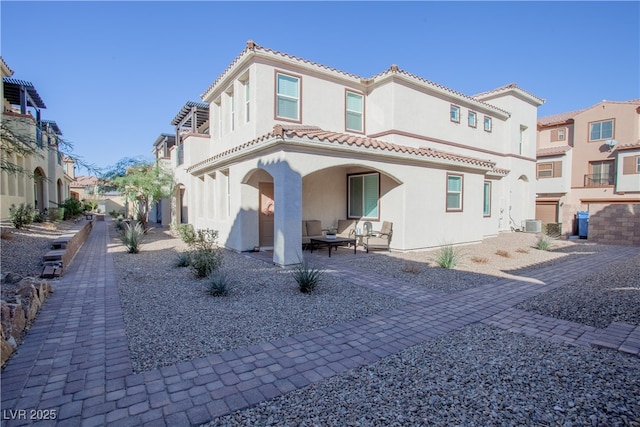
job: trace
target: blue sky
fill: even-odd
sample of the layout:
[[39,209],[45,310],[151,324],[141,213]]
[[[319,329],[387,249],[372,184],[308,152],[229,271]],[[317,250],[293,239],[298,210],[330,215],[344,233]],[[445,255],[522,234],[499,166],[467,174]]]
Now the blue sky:
[[124,157],[151,156],[152,143],[162,132],[174,132],[170,122],[187,100],[196,100],[240,52],[250,38],[258,44],[368,78],[397,63],[399,68],[471,96],[512,82],[547,101],[539,110],[539,117],[584,108],[603,100],[628,100],[640,97],[640,2],[196,2],[22,2],[1,1],[1,55],[16,74],[12,77],[32,82],[47,106],[42,118],[56,121],[77,155],[100,167],[108,167]]

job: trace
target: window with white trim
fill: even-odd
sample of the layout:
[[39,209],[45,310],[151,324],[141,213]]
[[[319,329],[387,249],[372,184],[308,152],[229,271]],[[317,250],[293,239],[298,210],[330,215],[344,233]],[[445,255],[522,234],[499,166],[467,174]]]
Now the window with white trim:
[[590,123],[589,141],[594,141],[613,138],[614,124],[613,119],[608,120]]
[[640,156],[639,156],[637,157],[636,158],[636,173],[640,173]]
[[300,120],[300,78],[280,73],[276,73],[276,117],[297,121]]
[[230,109],[230,131],[233,131],[235,128],[235,103],[234,92],[232,91],[228,93],[230,102],[229,111]]
[[244,110],[245,116],[245,123],[248,123],[250,120],[250,85],[249,80],[247,80],[244,85],[244,95],[245,95],[244,99],[245,111]]
[[363,96],[354,92],[346,91],[346,130],[350,131],[363,132],[364,128],[363,123],[363,117],[364,109]]
[[553,177],[553,163],[551,162],[547,162],[543,163],[538,163],[537,166],[537,178],[549,178]]
[[460,121],[460,107],[455,105],[451,105],[450,108],[450,119],[452,122],[459,123]]
[[446,212],[458,212],[463,210],[463,176],[454,174],[447,174],[447,183],[446,206]]
[[489,181],[484,181],[483,202],[483,216],[487,217],[491,216],[491,182]]
[[565,128],[561,128],[557,130],[559,131],[558,132],[557,137],[558,141],[563,141],[566,139],[566,135]]
[[468,116],[468,126],[474,128],[478,127],[477,126],[477,115],[475,112],[469,111]]
[[488,132],[491,132],[492,130],[492,121],[491,117],[484,116],[484,130]]
[[379,185],[380,177],[379,173],[369,173],[363,174],[348,175],[348,218],[367,219],[379,219]]

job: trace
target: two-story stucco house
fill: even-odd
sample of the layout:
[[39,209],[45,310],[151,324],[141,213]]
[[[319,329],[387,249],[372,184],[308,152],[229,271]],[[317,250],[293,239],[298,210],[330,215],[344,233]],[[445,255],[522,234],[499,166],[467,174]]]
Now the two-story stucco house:
[[372,222],[377,229],[383,220],[393,222],[392,250],[405,251],[476,242],[502,231],[518,229],[535,214],[535,172],[537,108],[545,101],[512,84],[471,97],[402,70],[395,65],[372,77],[366,78],[257,45],[251,41],[204,93],[201,98],[209,108],[208,123],[192,124],[190,132],[179,133],[171,152],[177,184],[174,215],[198,228],[219,229],[221,244],[236,250],[249,250],[257,246],[273,248],[273,261],[284,266],[302,260],[301,227],[302,220],[319,219],[324,227],[333,227],[340,218]]
[[28,173],[8,173],[3,170],[0,182],[1,211],[0,216],[3,220],[9,218],[9,209],[12,204],[29,203],[42,213],[52,207],[56,207],[70,196],[70,184],[73,178],[73,160],[67,157],[59,150],[62,132],[55,121],[41,119],[41,109],[47,108],[33,85],[29,82],[12,78],[13,72],[0,57],[0,67],[2,71],[2,115],[3,137],[18,140],[20,144],[27,142],[35,146],[35,154],[25,155],[16,152],[3,142],[2,156],[9,163]]
[[585,109],[541,118],[538,120],[537,151],[537,180],[536,218],[546,223],[561,223],[563,235],[578,235],[577,212],[588,212],[589,220],[586,234],[589,239],[614,243],[640,243],[640,99],[622,102],[603,101]]

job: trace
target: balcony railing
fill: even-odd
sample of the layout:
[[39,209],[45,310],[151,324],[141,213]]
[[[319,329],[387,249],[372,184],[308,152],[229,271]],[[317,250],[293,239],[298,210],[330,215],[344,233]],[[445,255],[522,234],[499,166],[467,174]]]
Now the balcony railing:
[[612,174],[594,174],[590,175],[584,175],[584,187],[594,187],[614,185],[615,181],[615,176]]

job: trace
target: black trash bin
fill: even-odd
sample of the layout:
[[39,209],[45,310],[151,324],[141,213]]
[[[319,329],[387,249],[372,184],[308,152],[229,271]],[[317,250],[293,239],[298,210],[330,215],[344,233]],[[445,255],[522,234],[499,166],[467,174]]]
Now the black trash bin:
[[588,235],[588,231],[589,211],[577,211],[578,229],[578,234],[579,238],[583,239],[587,239]]

